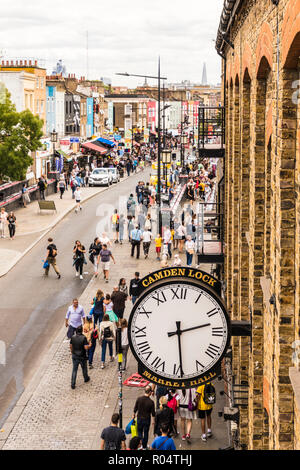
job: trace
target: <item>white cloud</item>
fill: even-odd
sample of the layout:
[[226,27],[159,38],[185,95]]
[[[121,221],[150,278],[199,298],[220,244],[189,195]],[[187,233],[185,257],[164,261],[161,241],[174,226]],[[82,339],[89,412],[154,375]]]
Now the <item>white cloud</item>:
[[115,72],[126,72],[140,74],[156,75],[158,56],[161,56],[161,73],[168,77],[168,81],[179,81],[187,79],[193,81],[201,82],[203,62],[207,63],[208,80],[212,83],[220,82],[220,59],[215,50],[213,41],[216,37],[219,20],[223,4],[222,0],[211,0],[207,2],[196,0],[151,0],[151,2],[144,0],[108,0],[88,0],[84,2],[77,0],[53,0],[49,3],[44,0],[26,0],[26,9],[23,0],[16,0],[1,6],[0,29],[0,51],[4,49],[4,58],[33,58],[44,59],[49,73],[58,59],[62,59],[70,73],[75,73],[79,76],[87,75],[86,31],[89,30],[89,78],[98,78],[102,76],[111,77],[113,84],[134,86],[144,80],[115,76]]

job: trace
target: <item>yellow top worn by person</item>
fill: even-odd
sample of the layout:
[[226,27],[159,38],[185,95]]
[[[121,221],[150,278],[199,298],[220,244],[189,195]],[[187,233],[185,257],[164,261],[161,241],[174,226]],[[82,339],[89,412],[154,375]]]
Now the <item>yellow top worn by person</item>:
[[161,248],[162,244],[162,239],[161,237],[157,237],[156,239],[155,237],[155,244],[156,248]]
[[198,410],[203,410],[201,411],[208,410],[209,410],[213,408],[213,406],[211,405],[206,404],[204,401],[204,391],[205,385],[200,385],[202,386],[199,386],[196,392],[200,397],[199,396],[198,406]]

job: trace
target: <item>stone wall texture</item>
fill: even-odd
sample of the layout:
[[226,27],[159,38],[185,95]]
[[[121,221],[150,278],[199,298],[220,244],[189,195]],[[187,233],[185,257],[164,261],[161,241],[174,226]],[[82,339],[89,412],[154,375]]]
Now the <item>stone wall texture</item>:
[[292,342],[299,339],[300,193],[300,60],[300,0],[280,0],[277,7],[271,0],[245,0],[236,14],[230,28],[229,37],[235,48],[226,47],[226,88],[227,92],[226,181],[225,209],[226,215],[225,240],[225,275],[227,308],[233,320],[252,320],[252,341],[247,338],[233,338],[233,370],[239,383],[249,383],[248,406],[241,409],[240,426],[240,441],[250,449],[299,449],[299,410],[294,404],[294,393],[289,377],[289,369],[292,365]]

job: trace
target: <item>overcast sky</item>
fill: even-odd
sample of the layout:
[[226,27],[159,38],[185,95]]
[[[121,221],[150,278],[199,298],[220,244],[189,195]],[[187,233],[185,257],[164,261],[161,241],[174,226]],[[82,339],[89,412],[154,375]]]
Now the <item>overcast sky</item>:
[[[220,82],[220,59],[215,50],[215,45],[213,41],[216,37],[223,0],[125,0],[54,0],[50,2],[43,0],[16,0],[1,2],[0,31],[0,54],[7,58],[33,58],[44,59],[49,74],[58,60],[62,59],[67,68],[67,73],[74,73],[78,76],[87,76],[87,30],[89,34],[89,78],[98,79],[103,76],[111,78],[113,85],[126,85],[133,87],[143,83],[143,79],[120,77],[115,76],[115,72],[156,75],[158,58],[160,54],[162,75],[167,77],[169,82],[179,82],[183,80],[201,82],[204,61],[207,65],[208,83],[216,84]],[[149,80],[149,84],[156,83]]]

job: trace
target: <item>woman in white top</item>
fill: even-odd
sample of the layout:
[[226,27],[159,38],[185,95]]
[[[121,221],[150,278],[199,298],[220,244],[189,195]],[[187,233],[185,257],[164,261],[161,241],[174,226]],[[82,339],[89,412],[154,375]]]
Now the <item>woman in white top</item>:
[[102,344],[101,365],[101,369],[104,369],[105,365],[106,347],[108,344],[110,356],[110,361],[112,362],[114,361],[113,352],[113,342],[115,338],[115,324],[109,320],[109,315],[105,314],[103,318],[103,320],[100,324],[100,343]]
[[177,229],[177,235],[179,242],[179,253],[181,253],[183,252],[183,248],[186,235],[186,230],[183,224],[180,224],[178,228]]
[[112,247],[112,244],[108,236],[107,237],[107,233],[103,232],[101,237],[99,239],[102,245],[106,244],[107,246],[107,248]]
[[81,201],[81,191],[79,187],[77,187],[74,193],[75,200],[76,202],[76,206],[75,211],[77,214],[78,210],[82,210]]
[[191,266],[193,261],[193,257],[195,252],[195,244],[192,240],[191,236],[189,235],[188,234],[187,239],[185,245],[187,260],[187,266]]
[[123,319],[120,320],[120,324],[122,331],[122,337],[121,341],[122,347],[122,353],[123,357],[122,364],[122,370],[124,371],[126,370],[127,360],[127,354],[129,349],[128,332],[128,324],[127,320],[123,318]]
[[195,405],[196,393],[196,389],[190,389],[188,390],[177,390],[178,397],[179,403],[178,413],[181,420],[180,424],[181,428],[182,436],[182,440],[189,440],[192,427],[192,421],[197,418],[197,411],[190,411],[188,408],[189,402],[192,401]]

